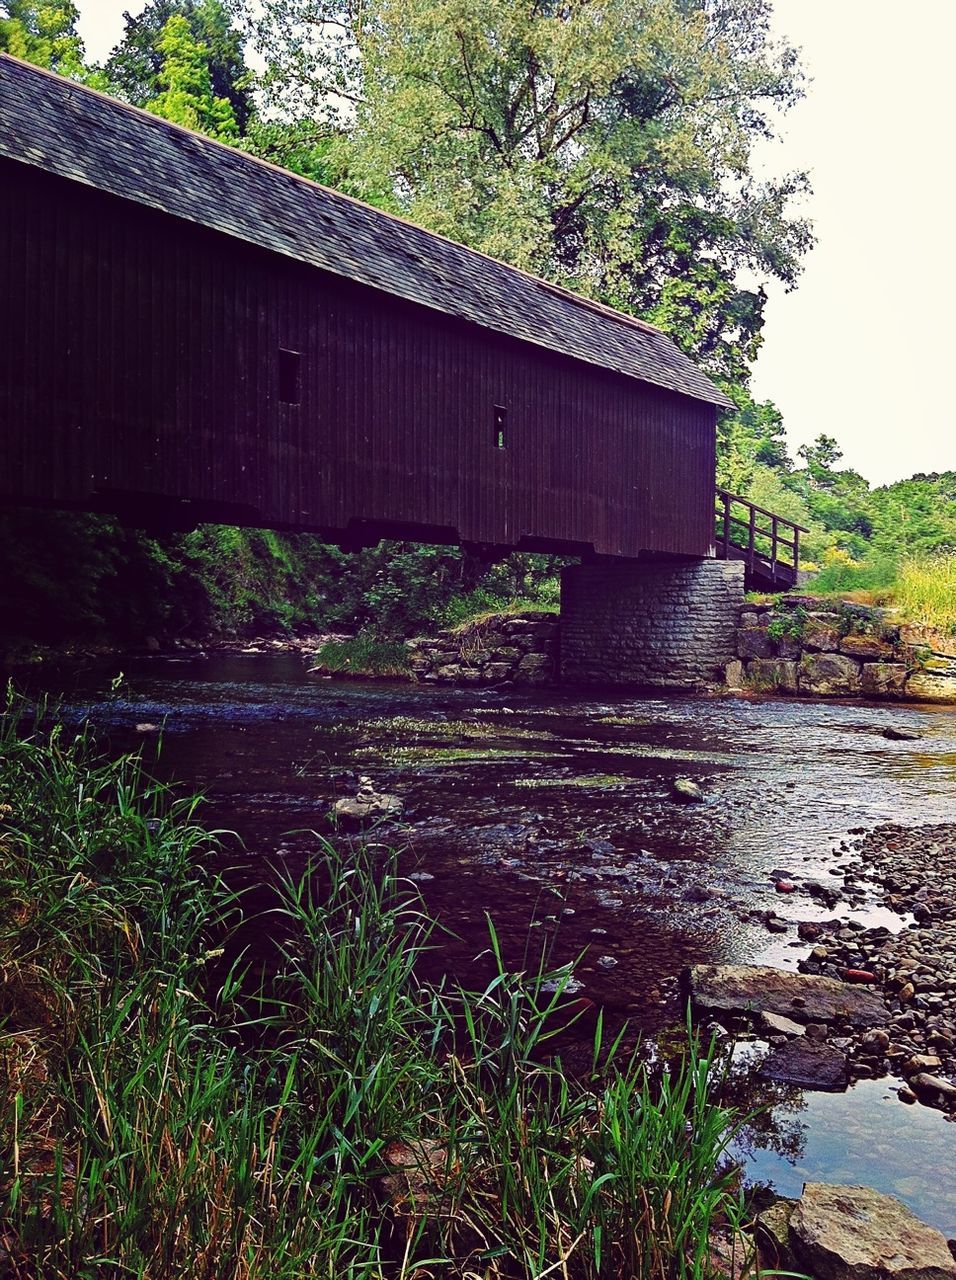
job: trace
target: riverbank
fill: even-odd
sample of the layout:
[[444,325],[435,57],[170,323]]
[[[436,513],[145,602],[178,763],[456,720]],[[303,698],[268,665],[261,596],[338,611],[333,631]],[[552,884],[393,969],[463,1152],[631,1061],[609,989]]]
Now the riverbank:
[[[374,830],[373,841],[403,847],[403,866],[443,928],[439,946],[423,958],[429,976],[481,987],[494,980],[485,913],[497,919],[507,968],[520,971],[543,947],[558,966],[577,961],[575,995],[605,1009],[607,1026],[627,1019],[649,1039],[683,1017],[676,977],[686,965],[758,963],[793,969],[812,947],[797,935],[800,923],[835,917],[866,927],[905,924],[868,882],[830,875],[850,857],[848,828],[952,820],[956,719],[951,710],[799,699],[642,698],[578,691],[502,691],[431,684],[323,681],[308,677],[298,654],[157,657],[48,671],[36,686],[63,697],[63,717],[70,726],[90,722],[115,752],[139,744],[151,756],[160,737],[138,732],[144,722],[163,729],[155,767],[204,791],[203,824],[240,833],[246,849],[229,859],[252,885],[272,861],[299,875],[316,849],[312,831],[333,832],[328,815],[368,775],[375,790],[404,800],[402,824]],[[799,1177],[864,1183],[898,1196],[925,1219],[956,1236],[955,1168],[950,1127],[937,1109],[901,1106],[886,1079],[863,1080],[843,1094],[814,1094],[752,1081],[734,1099],[743,1110],[769,1101],[777,1117],[747,1147],[748,1174],[798,1196]],[[703,804],[676,804],[671,783],[691,777],[703,791]],[[832,907],[808,890],[814,882],[838,895]],[[792,894],[776,890],[781,871],[799,879]],[[777,1147],[777,1136],[806,1119],[805,1131]],[[913,1160],[940,1175],[928,1181],[911,1168]]]
[[956,823],[906,827],[887,823],[855,841],[843,870],[844,880],[863,881],[877,887],[884,905],[913,922],[895,934],[884,927],[849,931],[831,923],[820,926],[811,955],[800,965],[804,972],[830,974],[867,973],[882,995],[887,1015],[881,1025],[872,1028],[850,1047],[854,1077],[904,1076],[906,1083],[898,1091],[904,1102],[920,1101],[956,1115]]
[[645,1280],[709,1273],[712,1239],[735,1240],[741,1217],[734,1170],[723,1162],[738,1121],[718,1100],[719,1073],[711,1053],[689,1038],[659,1073],[618,1048],[598,1023],[585,1076],[565,1076],[551,1048],[581,1013],[568,996],[571,969],[508,973],[491,931],[498,975],[485,991],[422,987],[415,966],[434,929],[413,886],[396,878],[394,860],[357,845],[345,857],[319,844],[303,877],[272,869],[271,960],[254,974],[236,946],[254,923],[227,882],[210,870],[216,841],[193,822],[193,803],[147,781],[134,759],[97,759],[88,739],[29,725],[11,702],[0,742],[0,958],[3,967],[0,1105],[5,1171],[0,1180],[0,1248],[5,1272],[20,1280],[118,1270],[157,1280],[186,1275],[292,1280],[306,1274],[409,1277],[438,1264],[446,1276],[529,1277],[555,1270],[579,1280],[629,1275]]

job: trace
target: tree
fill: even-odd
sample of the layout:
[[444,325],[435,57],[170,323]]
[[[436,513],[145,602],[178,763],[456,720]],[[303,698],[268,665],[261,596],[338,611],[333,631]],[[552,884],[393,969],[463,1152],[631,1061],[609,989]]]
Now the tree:
[[774,47],[768,33],[769,0],[466,0],[266,0],[256,32],[268,66],[263,82],[270,108],[297,125],[306,116],[348,140],[347,185],[437,231],[659,324],[719,378],[741,383],[758,348],[764,301],[763,289],[741,287],[738,272],[794,284],[811,237],[807,222],[789,212],[791,200],[807,188],[803,174],[760,183],[750,170],[753,141],[772,133],[771,114],[799,97],[802,79],[792,50]]
[[24,60],[75,79],[85,79],[84,48],[76,29],[78,10],[73,0],[49,0],[45,3],[34,0],[0,0],[0,49]]
[[183,14],[174,14],[165,23],[156,45],[162,59],[157,81],[160,91],[147,105],[149,110],[160,116],[225,141],[233,141],[239,133],[229,99],[215,96],[212,89],[208,53],[195,39],[187,19]]
[[835,466],[841,459],[843,455],[836,438],[825,434],[821,434],[811,443],[798,447],[797,456],[804,460],[810,481],[819,488],[832,488],[836,480]]
[[140,107],[145,107],[163,90],[160,81],[164,58],[159,46],[166,25],[174,15],[186,18],[193,41],[203,49],[207,62],[212,96],[229,101],[239,134],[246,131],[252,108],[249,88],[250,74],[243,55],[242,38],[220,0],[151,0],[136,17],[127,12],[124,16],[125,27],[124,36],[112,51],[104,66],[109,91]]

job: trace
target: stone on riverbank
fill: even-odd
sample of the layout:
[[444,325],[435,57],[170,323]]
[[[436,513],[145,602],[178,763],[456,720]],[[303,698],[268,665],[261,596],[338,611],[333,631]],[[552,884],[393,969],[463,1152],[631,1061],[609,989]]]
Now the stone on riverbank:
[[926,671],[916,671],[906,681],[906,693],[909,698],[917,700],[947,703],[956,701],[956,675]]
[[806,654],[801,660],[799,666],[799,685],[801,692],[824,696],[847,696],[858,695],[861,691],[860,663],[856,659],[837,653]]
[[769,1012],[804,1022],[839,1023],[868,1028],[885,1020],[886,1012],[882,999],[866,987],[854,986],[826,977],[793,973],[768,966],[746,965],[698,965],[684,972],[684,982],[696,1007],[707,1012],[750,1014]]
[[806,1269],[818,1280],[956,1280],[956,1265],[942,1233],[922,1222],[897,1199],[866,1187],[840,1187],[808,1182],[788,1221],[788,1242],[798,1269]]
[[540,686],[552,683],[557,679],[560,622],[556,614],[544,611],[528,611],[521,614],[496,614],[441,632],[436,638],[421,637],[406,641],[412,677],[418,681],[461,684]]

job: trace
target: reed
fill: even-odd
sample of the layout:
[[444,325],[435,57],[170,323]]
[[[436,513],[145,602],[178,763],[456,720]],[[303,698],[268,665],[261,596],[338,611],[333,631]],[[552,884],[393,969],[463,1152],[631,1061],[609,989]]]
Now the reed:
[[148,1280],[291,1280],[295,1277],[519,1280],[702,1279],[720,1273],[709,1249],[714,1229],[739,1217],[735,1175],[725,1159],[736,1118],[714,1101],[721,1071],[691,1033],[682,1055],[652,1069],[596,1026],[590,1072],[567,1074],[554,1052],[557,1034],[574,1015],[565,990],[571,970],[508,973],[490,925],[496,976],[483,991],[423,986],[416,977],[416,959],[439,938],[413,887],[398,878],[396,860],[359,847],[344,854],[318,841],[315,863],[299,878],[277,876],[276,904],[253,924],[274,939],[275,959],[264,969],[232,951],[249,926],[244,903],[211,868],[222,856],[217,840],[196,823],[194,802],[148,780],[137,759],[103,760],[88,739],[31,722],[11,695],[0,741],[0,1272],[17,1280],[133,1276]]

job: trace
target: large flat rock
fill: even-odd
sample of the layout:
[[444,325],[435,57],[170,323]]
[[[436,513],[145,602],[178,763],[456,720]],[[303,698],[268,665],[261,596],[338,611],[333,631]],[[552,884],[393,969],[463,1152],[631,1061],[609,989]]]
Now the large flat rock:
[[855,1026],[881,1025],[887,1016],[881,996],[865,987],[852,985],[822,976],[799,974],[767,966],[745,965],[698,965],[685,972],[685,982],[696,1009],[717,1013],[772,1013],[806,1022],[845,1022]]
[[956,1280],[956,1265],[942,1233],[924,1223],[895,1198],[865,1187],[807,1183],[789,1219],[788,1238],[798,1267],[807,1269],[817,1280]]
[[804,1038],[790,1040],[772,1051],[760,1066],[762,1076],[775,1081],[792,1084],[805,1089],[830,1092],[841,1092],[846,1089],[848,1082],[848,1062],[845,1054],[832,1046]]

